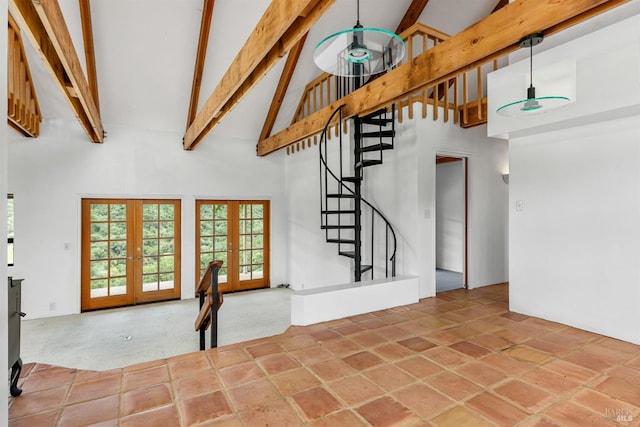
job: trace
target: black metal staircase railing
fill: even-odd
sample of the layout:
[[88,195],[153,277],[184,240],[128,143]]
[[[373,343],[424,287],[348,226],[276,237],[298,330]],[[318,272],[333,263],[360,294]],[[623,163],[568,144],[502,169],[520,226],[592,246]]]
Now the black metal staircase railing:
[[[357,117],[353,119],[354,131],[354,144],[352,161],[345,165],[345,161],[342,132],[343,122],[341,105],[332,115],[327,122],[321,135],[319,147],[321,229],[325,230],[325,241],[338,244],[338,254],[354,260],[354,281],[360,281],[364,273],[370,271],[373,279],[376,256],[380,259],[381,255],[376,253],[376,218],[383,220],[385,233],[384,242],[385,277],[396,276],[396,260],[397,240],[395,232],[387,218],[374,206],[362,197],[363,169],[367,167],[382,164],[383,160],[382,152],[393,148],[395,112],[392,108],[390,118],[387,109],[380,110],[361,118]],[[362,207],[370,208],[371,216],[369,225],[370,233],[366,242],[370,250],[368,254],[369,262],[364,264],[362,221]],[[338,128],[338,140],[336,145],[330,148],[328,144],[328,133],[334,122]],[[365,126],[377,126],[377,132],[369,129],[365,132]],[[376,141],[365,145],[366,140]],[[335,161],[330,161],[330,153],[336,155],[331,157]],[[346,169],[350,175],[345,174]]]

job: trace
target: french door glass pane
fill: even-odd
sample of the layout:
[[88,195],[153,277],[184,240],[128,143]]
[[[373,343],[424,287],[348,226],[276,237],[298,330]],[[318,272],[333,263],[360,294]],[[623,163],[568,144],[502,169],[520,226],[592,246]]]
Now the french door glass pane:
[[162,290],[173,289],[174,285],[175,233],[175,209],[173,204],[159,203],[144,203],[142,211],[142,270],[143,275],[142,288],[143,292],[152,292]]
[[122,203],[93,203],[90,209],[90,280],[90,298],[98,298],[125,294],[127,286],[127,222],[127,205]]
[[199,208],[200,222],[199,226],[200,234],[200,239],[199,246],[200,252],[199,275],[198,280],[204,275],[210,262],[216,260],[223,260],[223,266],[220,270],[218,276],[218,283],[227,283],[228,222],[227,221],[228,209],[226,204],[206,203],[201,203]]
[[249,203],[240,205],[239,213],[240,239],[240,280],[248,280],[259,279],[263,277],[263,246],[264,224],[263,220],[264,216],[264,207],[262,203]]

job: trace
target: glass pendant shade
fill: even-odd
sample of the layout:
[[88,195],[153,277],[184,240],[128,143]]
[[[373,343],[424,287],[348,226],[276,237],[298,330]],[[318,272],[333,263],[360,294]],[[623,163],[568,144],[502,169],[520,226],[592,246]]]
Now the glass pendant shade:
[[390,70],[401,61],[405,53],[405,43],[399,36],[392,32],[378,28],[366,28],[357,24],[354,28],[338,32],[328,36],[318,43],[314,50],[314,60],[317,66],[324,71],[334,75],[350,77],[357,76],[369,76]]
[[535,87],[530,87],[528,90],[527,98],[511,102],[500,107],[495,111],[502,116],[513,117],[522,116],[541,113],[564,106],[570,102],[570,98],[563,96],[551,96],[535,97]]
[[503,116],[512,117],[524,116],[536,114],[562,107],[570,103],[570,99],[565,96],[556,95],[548,96],[536,97],[535,88],[533,85],[533,61],[532,48],[543,41],[543,36],[540,32],[524,37],[518,44],[524,48],[530,48],[530,71],[531,83],[527,91],[527,98],[511,102],[501,106],[495,112]]

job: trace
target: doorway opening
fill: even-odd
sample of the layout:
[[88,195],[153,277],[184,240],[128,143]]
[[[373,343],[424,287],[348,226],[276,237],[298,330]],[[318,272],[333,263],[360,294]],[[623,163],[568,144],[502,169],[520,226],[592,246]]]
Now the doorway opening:
[[467,253],[468,186],[467,182],[468,158],[448,155],[436,155],[436,248],[435,252],[436,282],[436,293],[456,289],[467,287],[468,268]]

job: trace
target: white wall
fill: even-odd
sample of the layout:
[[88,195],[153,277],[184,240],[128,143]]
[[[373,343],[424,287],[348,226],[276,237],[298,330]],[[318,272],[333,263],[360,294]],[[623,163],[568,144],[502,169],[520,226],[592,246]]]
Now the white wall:
[[[640,272],[638,268],[640,233],[640,117],[634,117],[514,140],[510,141],[510,207],[510,258],[510,310],[552,320],[640,344]],[[523,211],[515,211],[515,200],[523,200]]]
[[[255,157],[255,141],[222,139],[215,138],[215,131],[192,152],[183,151],[181,143],[182,135],[105,125],[108,132],[104,145],[91,144],[76,122],[51,121],[43,123],[40,138],[31,140],[11,134],[9,146],[9,190],[15,194],[15,265],[9,273],[26,279],[23,285],[23,305],[30,318],[76,313],[80,311],[80,200],[84,197],[175,198],[182,199],[182,298],[193,297],[195,280],[195,198],[232,199],[271,199],[271,282],[273,286],[286,281],[287,237],[285,188],[282,155],[278,154],[264,158]],[[50,303],[55,303],[56,310],[49,310]]]
[[[6,224],[6,197],[3,195],[7,194],[7,126],[0,126],[0,200],[0,224]],[[0,366],[8,366],[8,331],[7,326],[8,312],[7,291],[0,291],[0,318],[3,326],[0,330]],[[7,32],[3,32],[0,36],[0,82],[7,82]],[[0,111],[7,111],[7,86],[3,83],[0,88]],[[0,404],[0,420],[8,420],[8,405],[4,404]],[[4,281],[7,276],[7,271],[6,262],[0,261],[0,280]],[[7,258],[6,250],[6,245],[2,244],[0,247],[0,260],[6,260]],[[5,396],[9,396],[9,389],[7,381],[3,381],[1,394]],[[7,238],[7,231],[6,227],[0,227],[0,239],[4,242]],[[7,10],[8,5],[6,0],[0,0],[0,10]]]
[[319,157],[318,145],[311,146],[285,158],[288,210],[289,257],[287,261],[287,277],[292,288],[299,289],[308,289],[330,284],[338,284],[351,281],[351,259],[337,255],[338,250],[336,244],[329,244],[325,242],[325,233],[320,228]]
[[[507,145],[504,141],[487,139],[485,126],[465,130],[452,123],[419,118],[420,107],[416,105],[415,118],[397,125],[396,149],[384,153],[384,164],[365,169],[364,196],[376,206],[390,219],[398,236],[397,275],[418,275],[420,279],[420,297],[435,296],[435,222],[436,172],[435,153],[469,156],[469,270],[468,283],[471,288],[507,281],[507,187],[502,181],[501,174],[505,172],[508,160]],[[305,288],[351,282],[349,259],[337,256],[337,246],[324,242],[319,226],[318,152],[315,146],[286,157],[291,248],[289,275],[292,287],[299,289],[304,282]],[[316,264],[317,260],[322,260],[321,267]]]
[[462,272],[464,267],[464,165],[462,161],[444,163],[436,165],[436,267],[451,271]]
[[[640,37],[640,16],[635,17],[540,54],[540,62],[571,61],[575,63],[575,102],[559,111],[541,115],[526,124],[498,122],[503,118],[488,116],[513,136],[510,142],[510,310],[540,317],[640,344],[640,272],[638,268],[640,232],[640,121],[640,81],[638,41]],[[501,75],[507,79],[518,78],[518,66],[501,70]],[[490,98],[503,88],[499,85],[490,89]],[[516,201],[522,201],[522,210],[516,210]]]

